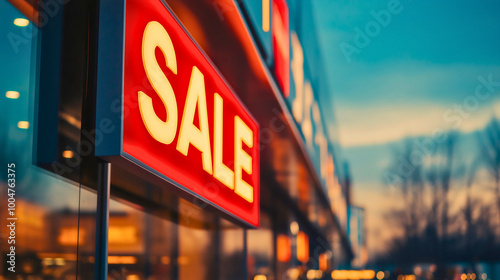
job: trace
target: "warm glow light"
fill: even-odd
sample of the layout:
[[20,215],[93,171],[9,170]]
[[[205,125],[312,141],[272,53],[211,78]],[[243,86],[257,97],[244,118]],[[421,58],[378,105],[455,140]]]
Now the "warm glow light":
[[60,266],[64,266],[65,264],[65,260],[62,258],[56,258],[54,259],[55,265]]
[[320,270],[322,271],[326,271],[328,267],[328,263],[327,260],[328,258],[326,254],[324,253],[320,254],[320,255],[318,259],[318,265]]
[[17,126],[19,127],[17,128],[24,129],[28,129],[29,127],[29,122],[25,121],[19,121]]
[[295,84],[296,92],[296,96],[293,101],[292,108],[292,113],[294,118],[297,122],[301,123],[303,119],[304,97],[304,61],[303,50],[297,35],[294,31],[291,35],[291,39],[293,54],[293,56],[291,64],[292,74]]
[[185,265],[189,264],[189,258],[186,256],[179,256],[177,259],[177,263],[180,265]]
[[[371,270],[334,270],[331,275],[332,279],[356,280],[363,279],[373,279],[375,276],[375,271]],[[397,278],[400,280],[399,277]]]
[[140,280],[139,276],[135,274],[131,274],[133,275],[128,275],[126,278],[126,280]]
[[293,221],[290,225],[290,230],[293,235],[297,235],[299,231],[299,226],[297,222],[295,221]]
[[10,99],[15,99],[19,98],[20,94],[19,92],[15,91],[7,91],[6,93],[6,97]]
[[[58,257],[60,258],[43,258],[42,260],[42,264],[45,266],[50,266],[54,265],[59,266],[64,266],[65,264],[65,260],[66,259]],[[2,279],[1,277],[0,279]]]
[[481,277],[483,280],[486,280],[487,278],[487,274],[485,273],[483,273]]
[[[51,265],[55,264],[57,258],[62,259],[65,261],[76,261],[77,257],[77,255],[75,254],[61,253],[37,253],[38,257],[45,263],[49,263],[49,265]],[[59,262],[61,262],[60,259]]]
[[24,18],[17,18],[14,20],[14,24],[18,26],[23,27],[27,26],[29,24],[29,20]]
[[372,270],[362,270],[361,273],[361,279],[371,279],[375,277],[375,272]]
[[321,279],[323,276],[323,272],[320,270],[308,270],[306,274],[307,278],[310,279]]
[[476,276],[473,272],[470,276],[470,278],[471,280],[475,280],[476,278]]
[[170,263],[170,258],[167,256],[162,256],[161,259],[161,263],[167,265]]
[[138,233],[137,229],[133,226],[110,226],[108,232],[108,236],[109,244],[118,245],[129,245],[136,244],[138,241]]
[[268,0],[262,0],[262,27],[264,32],[268,32],[270,28],[270,1]]
[[384,278],[384,272],[381,271],[377,272],[376,277],[376,278],[380,280]]
[[137,263],[137,261],[136,257],[132,256],[108,256],[108,263],[111,264],[133,264]]
[[73,158],[74,154],[73,151],[69,150],[65,150],[64,152],[63,150],[62,156],[65,158]]
[[299,278],[301,271],[300,273],[300,269],[296,268],[291,268],[287,271],[287,275],[288,275],[290,279],[295,280]]
[[290,239],[287,235],[283,234],[279,234],[277,237],[277,257],[278,261],[283,262],[287,262],[290,260],[291,256],[291,243]]
[[466,280],[467,279],[467,275],[466,274],[462,274],[461,276],[461,280]]
[[257,280],[267,280],[267,277],[264,275],[257,275],[252,279]]
[[309,239],[308,235],[301,231],[300,231],[297,236],[297,259],[302,262],[305,263],[309,260]]
[[84,244],[86,233],[85,229],[81,228],[79,233],[78,227],[63,227],[62,229],[61,227],[59,234],[57,238],[58,243],[63,246],[71,246],[84,245]]
[[414,274],[418,276],[420,276],[422,271],[421,267],[417,266],[414,268]]

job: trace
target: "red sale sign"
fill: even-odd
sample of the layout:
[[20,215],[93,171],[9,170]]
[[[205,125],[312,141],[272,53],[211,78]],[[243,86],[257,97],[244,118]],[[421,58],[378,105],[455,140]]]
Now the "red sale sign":
[[[99,34],[99,56],[98,73],[98,121],[107,115],[99,111],[109,101],[109,92],[120,100],[120,117],[107,116],[119,120],[120,136],[109,135],[101,147],[96,146],[96,154],[112,161],[116,157],[124,158],[148,170],[171,183],[169,186],[179,188],[189,195],[200,199],[248,224],[257,227],[259,223],[259,126],[214,66],[200,49],[164,3],[160,0],[126,0],[125,4],[123,49],[123,54],[119,69],[124,73],[119,83],[121,94],[109,85],[109,81],[113,76],[106,72],[117,68],[106,64],[110,58],[100,59],[102,53],[114,56],[108,45],[115,44]],[[113,21],[116,16],[110,13],[102,16],[104,21]],[[105,33],[111,28],[100,21],[100,31]],[[112,148],[112,141],[118,142],[119,150]]]

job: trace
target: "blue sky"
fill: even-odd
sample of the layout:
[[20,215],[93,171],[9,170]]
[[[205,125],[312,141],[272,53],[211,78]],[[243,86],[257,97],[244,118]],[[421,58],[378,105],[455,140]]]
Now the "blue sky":
[[[463,102],[466,97],[474,93],[478,76],[493,75],[493,81],[500,81],[500,8],[500,1],[418,1],[400,0],[400,13],[392,14],[390,22],[372,37],[369,44],[350,56],[349,63],[340,47],[342,43],[355,46],[356,27],[362,30],[374,19],[372,12],[378,13],[386,9],[391,0],[375,1],[346,1],[314,0],[314,6],[317,13],[316,22],[329,79],[329,84],[338,121],[341,143],[345,146],[369,145],[400,139],[407,135],[429,134],[442,120],[442,114],[454,104]],[[480,103],[480,109],[463,124],[462,130],[469,131],[481,127],[493,113],[498,98],[492,98]],[[364,137],[355,132],[365,130]]]
[[[500,20],[498,16],[500,9],[500,1],[454,1],[450,0],[432,1],[418,1],[400,0],[401,12],[393,15],[389,25],[383,28],[378,36],[374,38],[369,46],[363,49],[362,53],[356,56],[357,61],[365,63],[377,63],[408,59],[438,63],[470,63],[482,65],[494,65],[500,63],[500,54],[498,50],[500,43]],[[368,22],[373,20],[372,11],[387,10],[387,5],[392,0],[351,1],[313,0],[314,6],[317,13],[316,23],[318,24],[325,54],[333,59],[337,59],[343,55],[337,47],[341,41],[352,41],[355,26],[363,29]],[[330,45],[331,49],[326,47]]]
[[[460,63],[491,64],[500,62],[500,55],[497,48],[500,43],[498,13],[500,9],[500,3],[496,1],[418,1],[400,0],[401,12],[392,16],[391,21],[372,42],[371,46],[366,48],[362,54],[358,56],[359,61],[374,63],[397,60],[408,58],[438,63]],[[387,9],[388,0],[376,1],[344,1],[314,0],[315,6],[320,16],[317,21],[321,26],[321,30],[328,33],[326,37],[336,34],[341,40],[348,39],[352,34],[353,28],[358,27],[363,28],[365,24],[373,19],[371,12],[377,12]]]

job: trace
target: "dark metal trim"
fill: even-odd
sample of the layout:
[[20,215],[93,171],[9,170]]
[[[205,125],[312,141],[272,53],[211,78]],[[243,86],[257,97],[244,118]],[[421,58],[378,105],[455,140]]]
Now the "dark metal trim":
[[111,163],[102,162],[98,164],[97,201],[96,231],[95,269],[95,279],[100,280],[108,280],[108,237],[109,215],[110,182],[111,176]]

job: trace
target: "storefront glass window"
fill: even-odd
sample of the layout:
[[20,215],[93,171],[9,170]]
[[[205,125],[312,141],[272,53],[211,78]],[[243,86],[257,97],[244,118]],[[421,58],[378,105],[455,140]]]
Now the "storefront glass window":
[[274,279],[274,245],[271,221],[268,215],[261,213],[261,227],[257,230],[248,230],[247,242],[249,250],[248,255],[248,279],[255,279],[256,276],[261,275],[265,276],[268,279]]
[[179,212],[165,210],[152,214],[147,212],[139,206],[112,199],[110,211],[108,247],[109,248],[108,267],[108,276],[112,279],[173,279],[177,280],[200,279],[226,279],[230,280],[245,279],[245,273],[243,243],[243,229],[226,220],[217,217],[210,213],[204,213],[199,206],[196,212],[193,205],[188,205],[187,201],[180,199],[178,205]]
[[[73,181],[68,180],[46,171],[35,165],[34,155],[36,148],[34,133],[36,129],[35,106],[37,98],[36,90],[37,41],[41,33],[39,28],[23,14],[7,1],[0,1],[0,37],[5,39],[0,40],[0,159],[1,166],[0,179],[0,279],[74,279],[77,275],[82,279],[92,279],[94,271],[95,223],[96,196],[94,192]],[[74,171],[78,174],[78,166]]]
[[176,259],[175,255],[176,237],[175,235],[177,227],[173,222],[158,217],[140,210],[127,204],[112,200],[110,206],[108,237],[108,274],[110,279],[174,279]]
[[[0,38],[8,38],[0,42],[0,279],[93,279],[95,271],[96,229],[97,205],[96,182],[96,160],[91,150],[84,150],[96,140],[90,131],[95,114],[92,110],[91,74],[95,71],[95,39],[92,32],[95,28],[97,8],[92,5],[93,1],[74,0],[61,7],[43,23],[31,21],[35,17],[11,3],[35,3],[28,1],[0,0]],[[111,196],[108,233],[108,279],[142,280],[169,279],[175,280],[208,279],[235,280],[303,276],[306,271],[306,257],[298,262],[297,232],[291,230],[290,223],[300,220],[297,212],[302,212],[301,231],[306,231],[311,225],[323,227],[331,218],[317,204],[319,200],[304,165],[295,157],[292,166],[286,161],[281,162],[284,172],[290,168],[301,169],[286,178],[277,177],[280,184],[273,184],[264,193],[268,202],[262,203],[261,220],[259,229],[247,229],[194,199],[183,200],[167,185],[113,166],[111,176]],[[309,239],[315,240],[314,231],[309,231],[306,241],[300,249],[303,256],[309,256]],[[293,147],[289,144],[281,149],[284,160]],[[283,197],[283,201],[274,203],[275,197]],[[8,230],[6,225],[12,222],[16,226]],[[271,144],[277,151],[279,145]],[[48,109],[42,105],[54,105]]]
[[244,230],[240,227],[230,222],[220,218],[220,260],[218,265],[220,269],[220,280],[246,280],[246,260],[244,252]]

